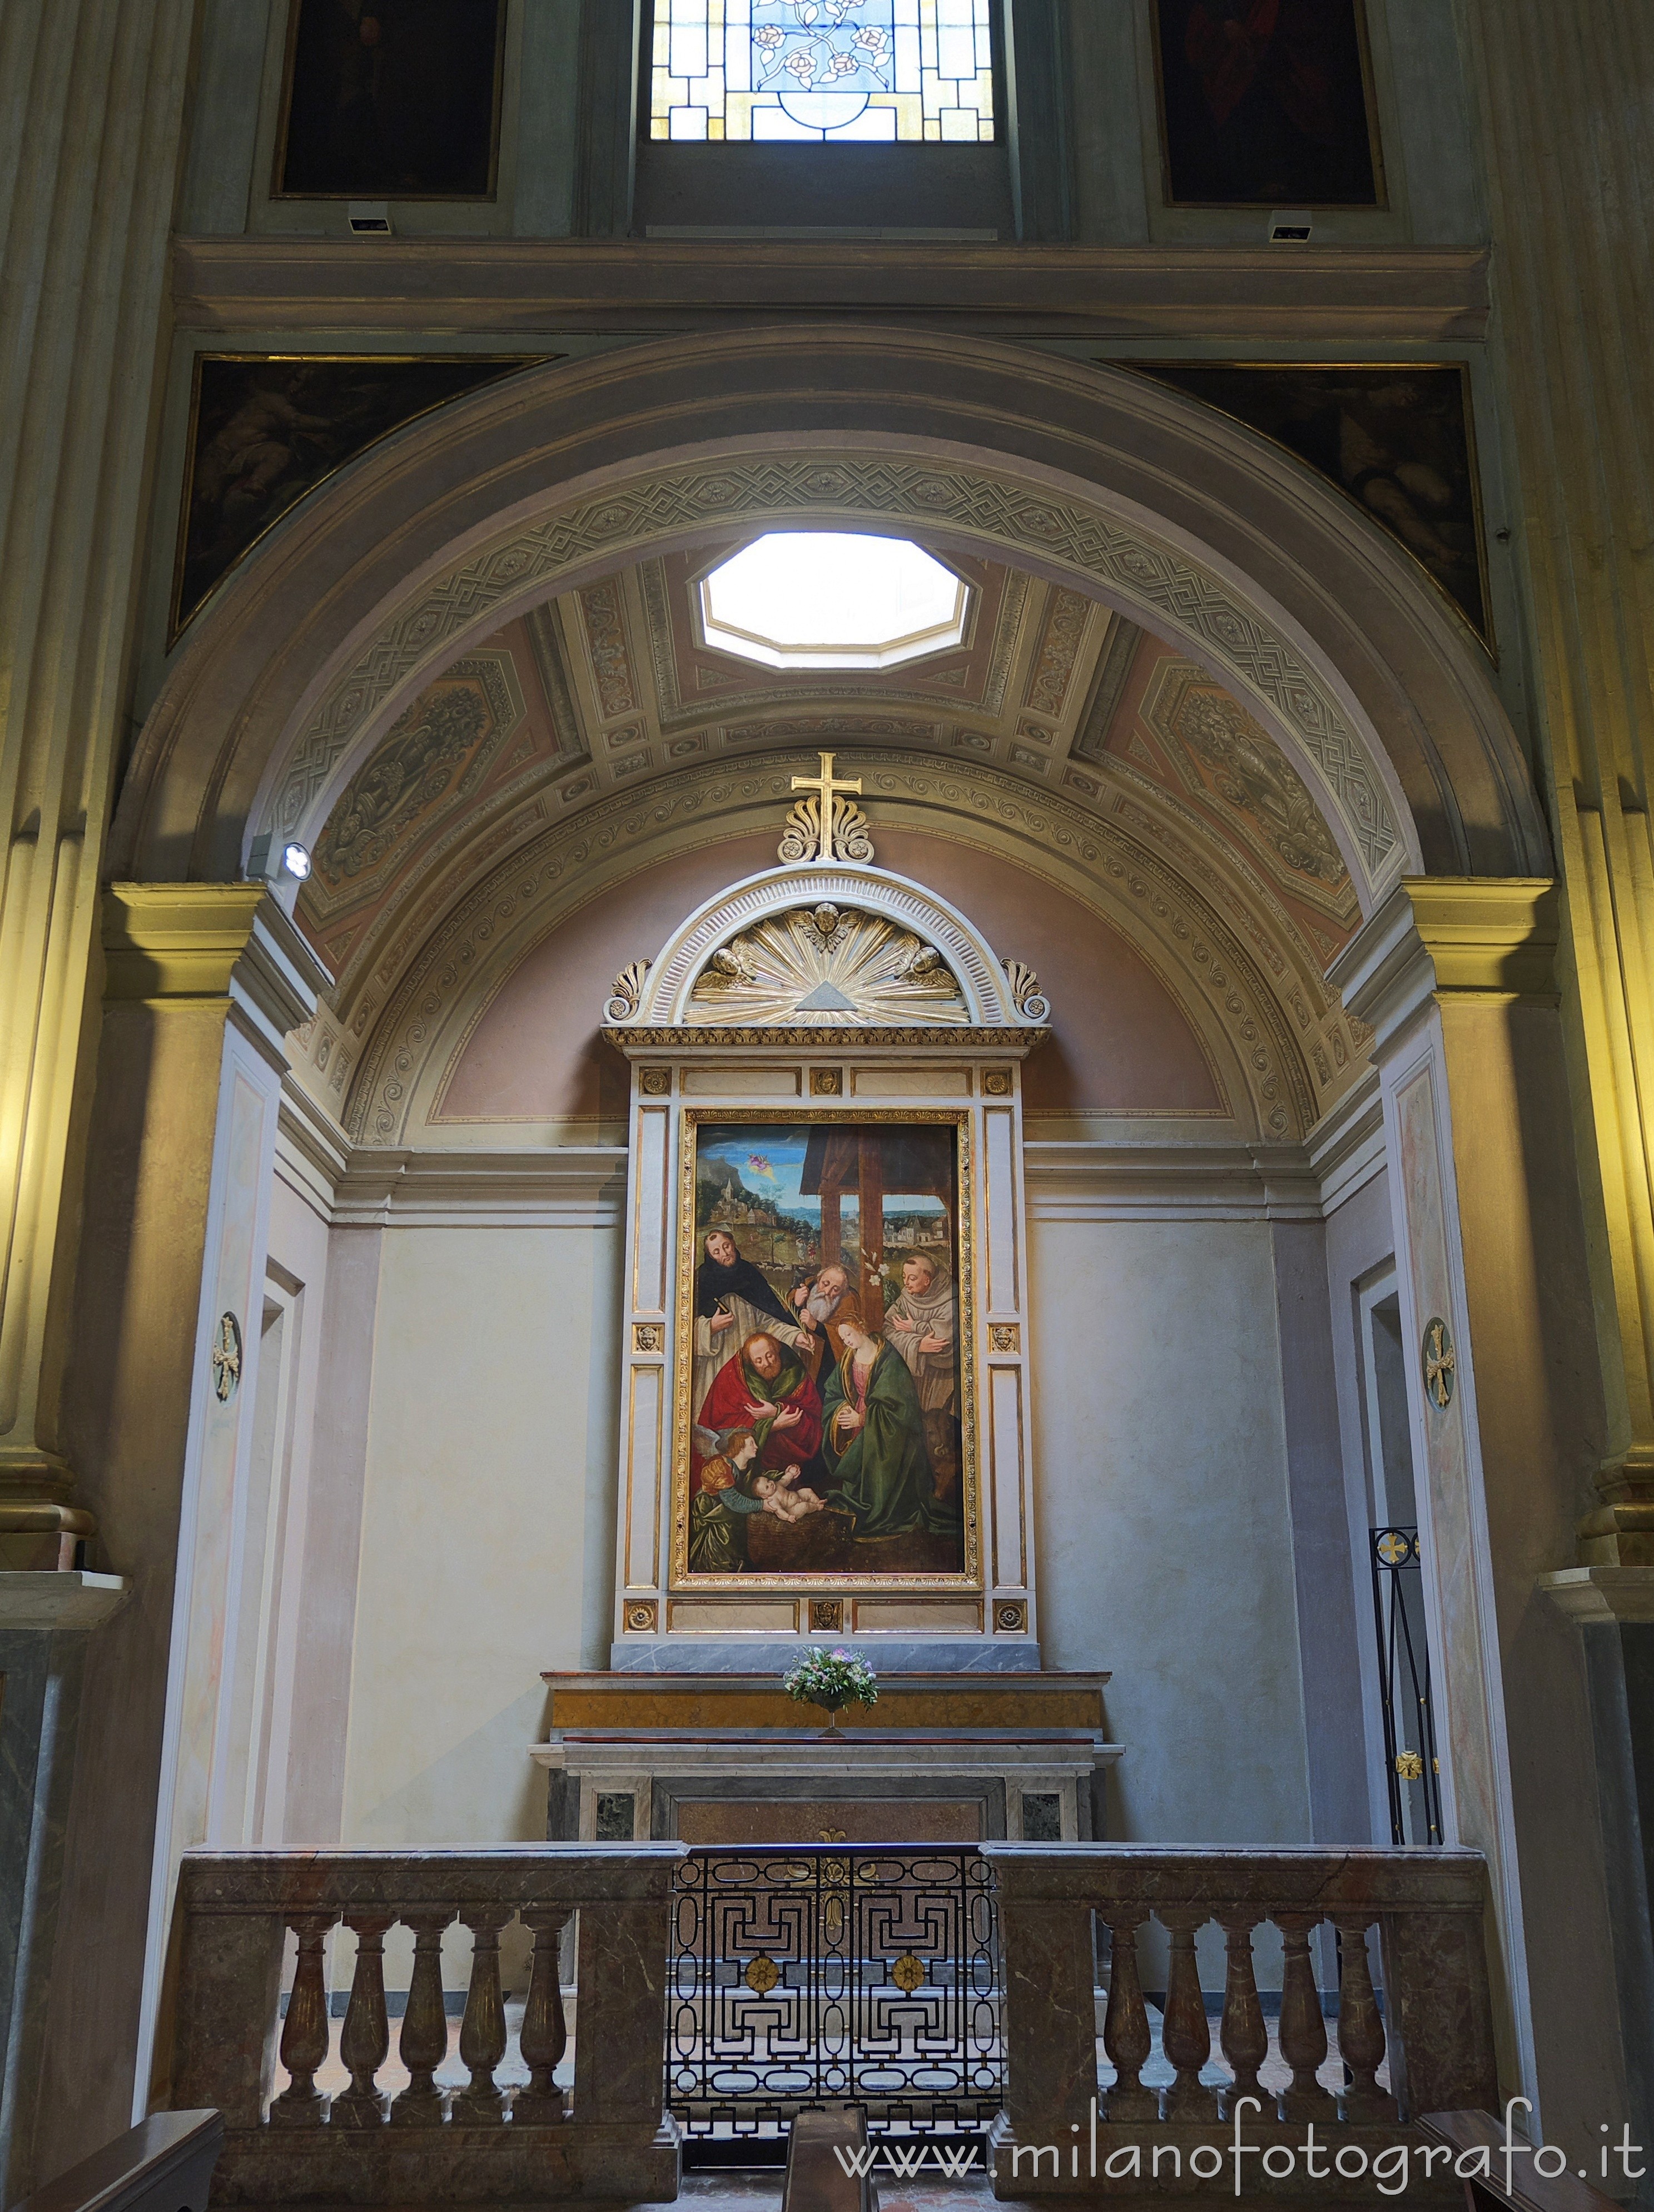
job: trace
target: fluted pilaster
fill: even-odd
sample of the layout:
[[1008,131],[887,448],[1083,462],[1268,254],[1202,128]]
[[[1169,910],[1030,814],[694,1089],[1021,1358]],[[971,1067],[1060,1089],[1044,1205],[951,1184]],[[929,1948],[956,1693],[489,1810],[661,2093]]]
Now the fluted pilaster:
[[1553,0],[1461,0],[1481,118],[1495,246],[1495,282],[1507,400],[1515,429],[1536,681],[1578,998],[1570,1009],[1586,1139],[1585,1184],[1596,1198],[1593,1260],[1612,1446],[1599,1480],[1603,1504],[1580,1530],[1585,1560],[1654,1563],[1654,845],[1648,805],[1654,764],[1654,15],[1642,0],[1602,0],[1559,9]]
[[0,1533],[8,1496],[64,1499],[71,1475],[58,1449],[52,1364],[52,1282],[77,1104],[87,1094],[86,1004],[98,919],[98,876],[122,726],[125,653],[140,548],[147,450],[164,327],[167,237],[181,151],[184,106],[196,0],[0,0],[0,802],[6,839],[0,893]]

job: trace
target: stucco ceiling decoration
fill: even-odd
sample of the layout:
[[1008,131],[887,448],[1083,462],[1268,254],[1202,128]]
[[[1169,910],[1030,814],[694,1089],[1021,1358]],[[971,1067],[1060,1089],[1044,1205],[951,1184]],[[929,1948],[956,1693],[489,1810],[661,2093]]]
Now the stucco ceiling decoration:
[[331,810],[343,767],[372,732],[381,710],[495,617],[511,617],[606,558],[617,566],[671,537],[707,534],[784,515],[801,523],[903,524],[921,538],[928,526],[999,557],[1037,556],[1124,603],[1160,633],[1183,636],[1261,714],[1273,717],[1292,740],[1370,898],[1402,865],[1403,842],[1381,776],[1338,700],[1295,646],[1221,577],[1146,530],[1128,528],[1101,508],[1040,493],[1010,477],[922,460],[809,453],[781,458],[767,453],[646,475],[503,535],[431,581],[417,603],[400,609],[332,683],[296,738],[248,836],[316,836]]
[[[1000,850],[1090,905],[1140,951],[1187,1010],[1214,1062],[1241,1127],[1288,1141],[1309,1128],[1359,1071],[1365,1053],[1307,951],[1201,825],[1158,811],[1152,793],[1130,799],[1135,819],[1107,817],[1060,794],[1035,792],[1005,771],[888,750],[859,763],[874,819]],[[671,853],[772,829],[776,805],[790,803],[792,758],[779,763],[694,763],[643,793],[613,793],[581,817],[546,823],[531,843],[497,861],[410,940],[407,958],[385,997],[375,985],[319,1023],[307,1057],[313,1072],[322,1048],[333,1054],[326,1071],[308,1079],[356,1137],[374,1143],[401,1142],[439,1093],[443,1073],[506,975],[583,902]],[[840,869],[818,888],[793,884],[790,902],[854,903]],[[711,938],[683,978],[685,992],[720,939]],[[958,975],[953,951],[931,933]],[[992,992],[1012,992],[1001,973]]]
[[[1100,812],[1116,805],[1123,789],[1143,798],[1131,818],[1165,851],[1172,817],[1182,826],[1175,848],[1199,880],[1223,881],[1270,911],[1260,933],[1274,945],[1296,934],[1310,969],[1324,968],[1356,918],[1353,889],[1338,860],[1335,884],[1293,876],[1256,825],[1213,793],[1211,772],[1134,712],[1144,671],[1167,659],[1189,673],[1276,764],[1272,786],[1290,787],[1318,859],[1337,851],[1304,784],[1260,727],[1208,675],[1085,594],[994,562],[959,559],[972,575],[973,633],[958,651],[895,672],[773,672],[705,653],[692,634],[697,581],[728,554],[727,534],[711,547],[635,564],[540,607],[496,635],[487,648],[514,657],[540,750],[528,769],[483,787],[469,835],[447,803],[383,825],[389,848],[368,884],[346,889],[344,910],[325,884],[301,893],[298,918],[336,969],[335,1008],[359,1037],[430,931],[510,851],[529,849],[547,827],[671,767],[727,753],[842,747],[847,773],[856,773],[869,748],[926,750],[1000,766],[1027,784],[1065,787]],[[422,722],[417,702],[355,779],[321,841],[325,845],[355,810],[359,789],[380,781],[380,756]],[[715,714],[684,700],[706,662],[723,671]],[[903,697],[931,689],[930,714],[891,711],[897,686]],[[814,712],[828,679],[855,703]],[[937,713],[938,675],[958,676],[949,713]],[[776,715],[777,697],[799,709]]]

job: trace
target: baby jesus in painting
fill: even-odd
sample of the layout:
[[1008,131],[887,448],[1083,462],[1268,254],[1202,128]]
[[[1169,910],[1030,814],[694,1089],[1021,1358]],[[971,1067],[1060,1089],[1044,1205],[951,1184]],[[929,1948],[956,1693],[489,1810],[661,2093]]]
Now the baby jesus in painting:
[[754,1468],[758,1449],[757,1439],[751,1429],[727,1432],[721,1439],[721,1451],[702,1464],[701,1490],[739,1514],[764,1511],[791,1524],[824,1509],[824,1501],[812,1489],[800,1486],[802,1467],[794,1462],[777,1474]]
[[816,1492],[806,1486],[793,1487],[799,1485],[801,1469],[798,1464],[791,1464],[776,1478],[761,1474],[752,1481],[753,1492],[762,1500],[762,1510],[789,1523],[796,1522],[810,1514],[824,1510],[824,1502]]

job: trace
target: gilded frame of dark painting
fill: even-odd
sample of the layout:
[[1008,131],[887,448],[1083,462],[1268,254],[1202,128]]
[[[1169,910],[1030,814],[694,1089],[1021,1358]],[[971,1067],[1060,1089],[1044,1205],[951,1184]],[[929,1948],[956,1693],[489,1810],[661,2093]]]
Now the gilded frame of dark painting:
[[383,199],[386,204],[431,203],[477,205],[497,203],[502,117],[508,0],[495,0],[494,70],[490,100],[490,125],[486,189],[480,192],[398,191],[370,191],[364,188],[323,191],[289,190],[283,183],[288,161],[301,24],[305,0],[288,0],[288,17],[270,191],[271,201],[324,201],[344,204]]
[[[1325,211],[1386,213],[1390,206],[1366,5],[1366,0],[1352,0],[1364,95],[1368,146],[1375,198],[1370,202],[1311,199],[1303,204]],[[1161,0],[1146,0],[1150,19],[1150,42],[1153,62],[1155,106],[1162,203],[1166,209],[1214,209],[1274,210],[1281,205],[1280,199],[1184,199],[1175,197],[1171,164],[1171,134],[1162,35]]]
[[[469,365],[494,368],[498,377],[560,359],[556,354],[279,352],[202,350],[194,355],[179,496],[179,508],[167,611],[167,649],[170,652],[191,623],[204,611],[262,543],[301,503],[352,463],[396,433],[471,392],[446,394],[401,417],[373,435],[303,488],[240,549],[197,599],[185,608],[184,599],[200,445],[200,422],[204,364],[228,362],[246,367],[282,363],[306,366],[388,367]],[[471,392],[496,380],[482,377]]]
[[[1500,659],[1494,623],[1482,478],[1476,433],[1470,366],[1466,361],[1286,361],[1251,359],[1099,356],[1107,365],[1152,376],[1158,371],[1225,370],[1286,379],[1310,374],[1354,374],[1414,377],[1457,372],[1465,444],[1476,566],[1485,623],[1479,625],[1452,591],[1382,518],[1371,514],[1341,483],[1286,441],[1201,394],[1200,403],[1277,447],[1329,485],[1374,524],[1418,570],[1456,618],[1497,666]],[[1195,398],[1186,386],[1174,384],[1171,387]]]
[[[980,1594],[982,1590],[978,1424],[975,1168],[972,1115],[968,1109],[853,1107],[838,1115],[767,1103],[682,1109],[677,1207],[678,1254],[672,1388],[672,1422],[671,1565],[670,1587],[675,1595],[770,1591],[802,1595],[840,1591],[882,1595],[911,1592]],[[839,1125],[946,1126],[956,1131],[958,1321],[963,1560],[959,1571],[921,1574],[823,1571],[781,1575],[745,1571],[727,1576],[690,1571],[689,1561],[691,1458],[694,1293],[698,1251],[696,1200],[700,1128],[705,1125],[829,1127]]]

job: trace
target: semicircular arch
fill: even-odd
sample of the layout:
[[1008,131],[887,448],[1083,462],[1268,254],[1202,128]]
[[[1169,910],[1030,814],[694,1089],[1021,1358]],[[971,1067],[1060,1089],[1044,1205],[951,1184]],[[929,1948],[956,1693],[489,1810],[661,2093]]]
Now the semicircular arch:
[[1322,803],[1366,912],[1401,872],[1529,874],[1548,866],[1544,824],[1522,756],[1487,672],[1430,586],[1377,528],[1266,440],[1144,379],[999,343],[878,330],[785,328],[683,344],[650,344],[523,374],[400,433],[283,525],[203,618],[143,731],[122,797],[112,854],[116,872],[150,879],[237,874],[260,836],[281,840],[319,825],[356,768],[419,689],[447,660],[519,611],[631,558],[763,522],[903,531],[939,545],[988,553],[1078,586],[1168,638],[1232,689],[1289,752]]
[[[1296,947],[1248,902],[1203,884],[1117,819],[1099,821],[1065,799],[1029,794],[1000,769],[945,769],[926,757],[890,753],[879,758],[879,818],[896,836],[946,840],[972,853],[999,857],[1046,883],[1107,927],[1150,970],[1196,1037],[1237,1133],[1267,1143],[1299,1140],[1358,1068],[1360,1039]],[[437,921],[381,1007],[364,1000],[358,1041],[318,1030],[344,1127],[356,1143],[378,1147],[429,1141],[443,1115],[443,1097],[470,1039],[519,968],[590,904],[691,846],[728,848],[778,825],[791,796],[786,769],[745,763],[680,769],[647,799],[609,798],[581,820],[556,823],[485,875]],[[591,1031],[599,1030],[610,976],[587,977]],[[651,944],[628,944],[627,956],[654,959],[687,923]],[[1076,1012],[1058,993],[1052,1012],[1059,1032]],[[1021,946],[994,940],[1000,957],[1020,957]]]

